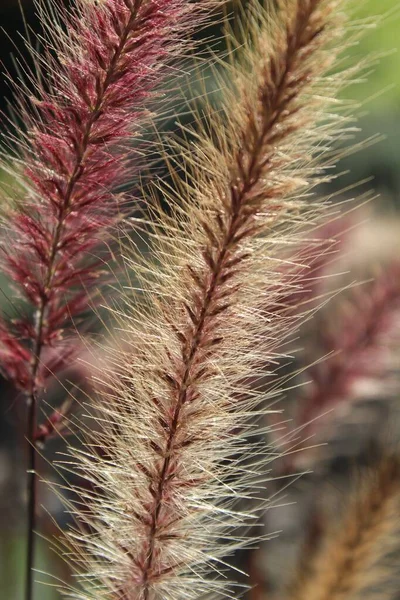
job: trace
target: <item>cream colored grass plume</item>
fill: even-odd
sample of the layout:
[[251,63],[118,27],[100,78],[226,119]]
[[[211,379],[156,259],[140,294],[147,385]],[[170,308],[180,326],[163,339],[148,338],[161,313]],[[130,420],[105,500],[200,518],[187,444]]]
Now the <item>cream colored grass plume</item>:
[[380,461],[367,475],[363,475],[358,483],[357,488],[348,501],[340,524],[328,527],[324,535],[322,546],[310,562],[299,570],[287,597],[293,600],[337,600],[365,598],[393,598],[397,592],[398,573],[397,554],[390,558],[390,553],[398,549],[398,543],[400,504],[400,461],[398,455],[385,455]]
[[[72,534],[77,571],[81,573],[84,591],[69,594],[82,600],[187,600],[202,598],[238,597],[242,593],[227,580],[225,557],[248,542],[237,533],[237,528],[251,524],[260,502],[250,500],[261,483],[261,468],[271,457],[252,445],[248,417],[259,410],[262,396],[245,388],[249,377],[256,378],[265,364],[273,371],[277,345],[288,332],[287,322],[279,312],[268,313],[285,291],[279,286],[279,252],[293,243],[322,207],[312,206],[309,195],[316,182],[329,176],[320,164],[332,167],[334,142],[345,133],[348,119],[335,113],[337,90],[351,78],[352,71],[334,72],[339,52],[347,47],[342,2],[327,0],[280,1],[274,15],[254,1],[243,10],[243,28],[233,45],[221,111],[209,109],[203,131],[181,149],[187,174],[177,194],[164,190],[169,203],[168,212],[153,207],[151,259],[145,261],[134,251],[127,263],[141,283],[114,336],[128,340],[128,349],[113,356],[119,371],[113,382],[113,392],[100,401],[97,429],[84,452],[76,452],[77,468],[92,482],[94,491],[79,491],[81,502],[76,505],[77,521],[88,525]],[[237,509],[237,501],[248,497],[248,514]]]

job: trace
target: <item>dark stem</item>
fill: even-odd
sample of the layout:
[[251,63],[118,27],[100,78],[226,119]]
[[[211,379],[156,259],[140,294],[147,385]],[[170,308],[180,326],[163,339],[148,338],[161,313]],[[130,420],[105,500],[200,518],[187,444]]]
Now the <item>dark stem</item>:
[[27,535],[26,588],[25,597],[29,600],[33,599],[33,587],[34,583],[33,570],[35,551],[35,538],[37,496],[36,473],[36,447],[34,438],[37,420],[37,404],[36,399],[29,398],[30,404],[28,408],[28,426],[29,430],[28,441],[29,446],[28,467],[28,530]]
[[104,81],[100,87],[95,105],[87,122],[82,139],[81,149],[77,154],[74,168],[70,176],[59,218],[57,227],[54,233],[46,279],[41,303],[36,312],[35,323],[36,321],[31,376],[31,384],[29,392],[26,394],[28,406],[27,439],[29,444],[27,493],[28,497],[27,549],[26,560],[26,577],[25,600],[33,600],[35,545],[36,513],[37,502],[36,457],[36,449],[35,437],[37,426],[38,400],[38,376],[44,342],[43,337],[47,311],[49,306],[49,296],[48,292],[51,288],[54,275],[56,271],[56,260],[66,218],[68,214],[75,189],[84,171],[83,166],[85,159],[85,155],[90,143],[90,138],[93,126],[101,114],[105,94],[112,81],[125,47],[127,43],[142,4],[144,0],[135,0],[131,13],[120,38],[120,42],[111,59]]
[[33,600],[34,575],[35,541],[36,517],[37,495],[36,466],[36,445],[35,438],[37,423],[38,402],[37,399],[37,377],[41,358],[43,329],[46,308],[47,304],[43,298],[36,315],[36,331],[35,346],[33,355],[31,389],[27,398],[28,402],[27,440],[29,445],[28,465],[28,469],[27,473],[28,477],[28,517],[26,573],[26,600]]

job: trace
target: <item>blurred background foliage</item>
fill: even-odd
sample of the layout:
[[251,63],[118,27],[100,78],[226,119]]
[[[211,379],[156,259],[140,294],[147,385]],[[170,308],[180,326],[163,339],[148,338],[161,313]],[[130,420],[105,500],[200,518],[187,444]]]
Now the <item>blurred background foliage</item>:
[[[370,0],[353,3],[360,18],[370,18],[373,14],[384,15],[381,25],[368,31],[360,43],[349,51],[352,60],[370,55],[381,57],[367,79],[349,89],[349,96],[360,102],[360,134],[356,136],[355,142],[381,133],[385,140],[367,146],[360,151],[345,158],[340,166],[340,171],[350,172],[339,179],[338,188],[367,179],[371,180],[365,187],[373,187],[379,195],[373,206],[373,212],[389,217],[392,221],[397,219],[397,210],[400,205],[400,52],[395,50],[400,47],[400,6],[398,0]],[[0,412],[0,597],[15,600],[22,598],[22,585],[24,538],[24,468],[23,435],[19,423],[22,410],[10,389],[3,383],[1,387]],[[39,32],[40,28],[35,12],[33,0],[1,0],[0,5],[0,58],[3,73],[8,72],[13,80],[18,77],[14,61],[18,53],[27,58],[27,54],[23,40],[24,20],[32,31]],[[5,76],[0,79],[0,108],[7,113],[7,106],[12,100],[12,94]],[[39,568],[45,571],[57,572],[44,543],[40,543]],[[220,31],[219,14],[214,24],[201,34],[205,39],[217,39]],[[7,287],[0,274],[0,307],[3,312],[8,310]],[[53,505],[50,510],[62,522],[61,507],[54,498],[42,498],[46,505]],[[60,596],[50,588],[41,587],[37,597],[44,600],[54,600]],[[212,77],[212,69],[206,69],[207,89],[215,89]],[[3,147],[8,135],[5,118],[0,123]],[[199,86],[193,85],[186,95],[199,93]],[[273,544],[268,552],[270,563],[278,559],[270,559],[275,550]],[[4,182],[9,183],[9,176],[3,173],[1,177]],[[166,127],[172,127],[176,119],[172,118]],[[195,81],[196,73],[192,72],[191,82]],[[400,244],[394,243],[396,254]],[[395,227],[394,239],[400,230]],[[56,448],[50,448],[49,458]],[[22,18],[21,5],[26,17]],[[54,533],[50,530],[44,532],[49,535]]]

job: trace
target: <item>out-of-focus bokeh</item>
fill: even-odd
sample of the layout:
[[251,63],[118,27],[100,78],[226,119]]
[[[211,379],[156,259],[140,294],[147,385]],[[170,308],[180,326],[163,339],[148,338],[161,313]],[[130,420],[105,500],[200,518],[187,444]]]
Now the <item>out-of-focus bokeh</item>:
[[[362,468],[374,454],[374,448],[389,440],[400,440],[398,409],[400,405],[400,347],[398,333],[400,314],[400,108],[400,50],[400,6],[398,0],[370,0],[353,3],[361,27],[369,28],[359,45],[349,51],[353,61],[370,55],[374,58],[370,74],[349,89],[348,96],[359,101],[360,131],[349,144],[381,134],[381,139],[344,158],[338,170],[344,173],[331,188],[341,199],[353,197],[369,188],[376,190],[376,198],[343,223],[344,240],[340,248],[340,261],[332,268],[327,266],[325,285],[314,294],[324,297],[328,289],[352,288],[353,282],[375,278],[376,288],[366,286],[353,293],[347,289],[321,310],[317,320],[304,327],[295,345],[304,349],[298,353],[297,365],[302,371],[300,392],[291,392],[278,406],[288,410],[281,419],[290,418],[297,427],[305,425],[299,419],[298,403],[310,404],[309,420],[327,412],[307,434],[311,436],[308,445],[318,444],[317,448],[301,452],[288,464],[276,464],[276,474],[309,470],[314,473],[296,481],[285,493],[287,506],[269,511],[265,518],[266,531],[284,531],[278,538],[267,543],[258,551],[239,559],[250,565],[251,576],[258,587],[250,595],[251,600],[261,600],[274,595],[278,598],[296,564],[299,546],[309,539],[321,525],[320,500],[336,507],[349,488],[354,468]],[[6,382],[0,382],[0,599],[19,600],[23,598],[23,582],[25,531],[25,472],[26,450],[23,425],[25,411],[20,399]],[[18,80],[18,65],[27,55],[23,39],[25,22],[31,33],[40,29],[32,0],[0,0],[0,61],[13,80]],[[371,328],[362,333],[353,326],[359,318],[361,330],[369,317],[372,329],[379,316],[371,301],[385,294],[390,294],[390,327],[384,324],[371,341]],[[54,532],[46,514],[47,510],[62,524],[67,520],[60,503],[43,485],[40,500],[45,506],[40,523],[42,533],[50,537]],[[333,402],[314,406],[318,398],[309,386],[330,385],[336,371],[342,369],[351,381],[351,386],[340,385]],[[48,548],[48,542],[40,540],[38,544],[38,569],[60,577],[68,577],[65,569]],[[347,352],[342,354],[347,368],[336,367],[331,374],[329,361],[318,373],[305,367],[333,352],[344,350],[340,346],[346,336]],[[46,449],[41,465],[46,478],[56,477],[47,463],[63,445],[53,440]],[[7,114],[12,95],[5,77],[0,80],[0,108]],[[0,311],[9,314],[8,286],[0,273]],[[51,587],[39,586],[36,600],[57,600],[60,594]],[[202,34],[209,40],[221,30],[217,23]],[[4,142],[8,135],[6,119],[1,119],[0,127]],[[328,334],[332,328],[343,332],[343,340]],[[376,13],[383,21],[374,28],[370,18]],[[206,70],[208,88],[213,90],[211,70]],[[361,181],[358,188],[341,193],[341,189]],[[382,361],[382,370],[370,369],[377,360]],[[291,439],[296,448],[302,431]],[[277,492],[279,484],[272,484],[270,492]],[[338,278],[331,276],[333,272],[346,273]],[[186,94],[195,93],[196,86]],[[348,321],[349,310],[354,317]]]

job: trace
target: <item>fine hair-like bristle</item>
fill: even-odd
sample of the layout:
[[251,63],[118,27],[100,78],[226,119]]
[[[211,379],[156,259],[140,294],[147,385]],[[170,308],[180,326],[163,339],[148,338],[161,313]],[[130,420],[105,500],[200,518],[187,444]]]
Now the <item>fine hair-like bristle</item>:
[[362,476],[354,493],[346,503],[341,524],[327,527],[320,550],[313,554],[311,561],[302,562],[299,570],[286,597],[292,600],[341,600],[359,597],[362,592],[366,593],[369,588],[381,589],[379,597],[387,597],[382,595],[382,589],[389,595],[389,589],[382,583],[390,580],[391,569],[385,569],[385,557],[393,548],[393,542],[398,540],[398,519],[400,507],[400,461],[397,455],[387,455],[382,457],[377,465],[372,468],[368,474]]
[[[324,0],[279,1],[277,13],[273,16],[257,2],[248,4],[227,72],[233,85],[225,89],[221,111],[208,110],[205,129],[180,151],[186,157],[187,176],[177,196],[164,190],[169,205],[167,213],[160,207],[152,223],[147,223],[153,243],[152,256],[148,262],[134,254],[128,261],[140,281],[131,285],[140,289],[121,319],[122,337],[128,340],[128,348],[115,354],[118,375],[114,377],[113,390],[99,405],[98,428],[83,453],[76,451],[77,468],[94,484],[93,491],[80,492],[81,504],[76,506],[77,519],[87,523],[89,532],[76,530],[71,536],[78,573],[83,565],[84,592],[71,592],[74,599],[179,600],[236,596],[228,579],[222,575],[226,569],[225,556],[246,543],[235,530],[251,523],[258,504],[251,505],[252,485],[260,481],[260,470],[271,457],[250,446],[249,416],[256,413],[262,397],[244,385],[250,376],[255,379],[266,363],[271,370],[275,360],[274,350],[287,332],[286,321],[273,309],[285,291],[279,284],[278,256],[282,248],[297,241],[297,235],[319,210],[309,199],[311,189],[326,176],[321,162],[332,164],[332,144],[345,130],[348,118],[332,113],[338,89],[351,78],[352,71],[334,71],[339,53],[348,43],[341,1]],[[251,503],[248,512],[238,511],[236,504],[241,498]],[[90,445],[101,447],[102,453],[90,452]]]

